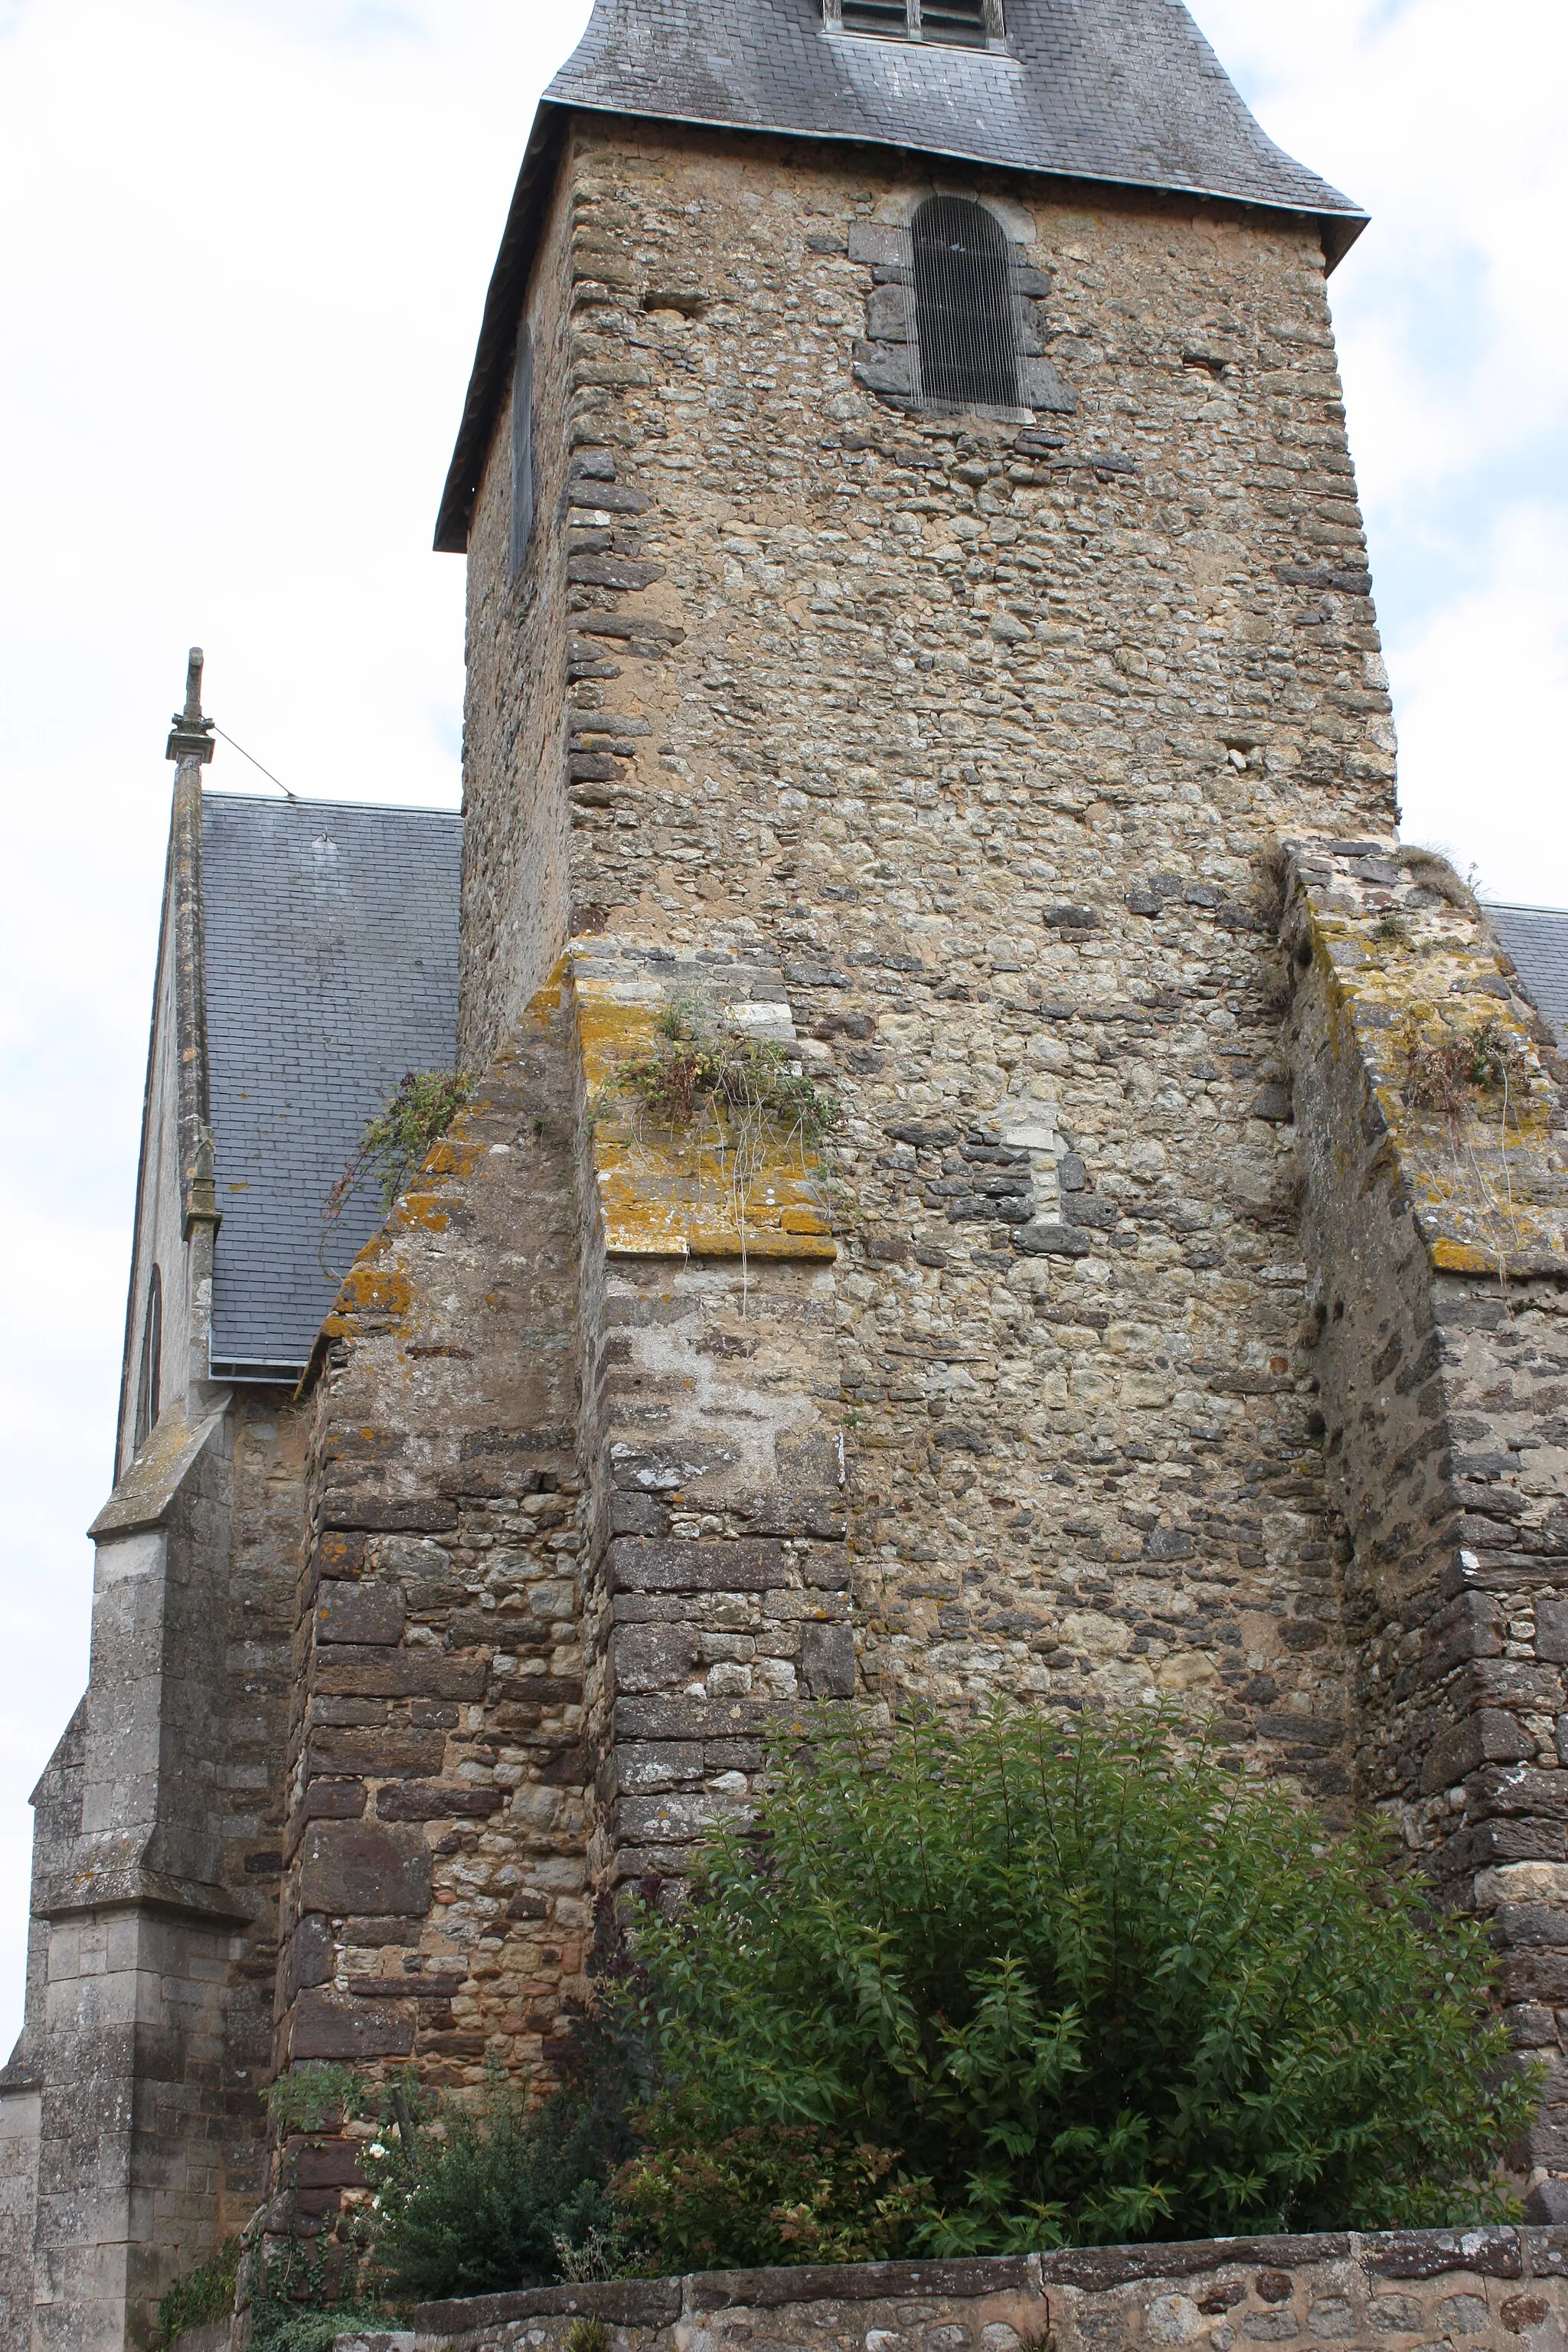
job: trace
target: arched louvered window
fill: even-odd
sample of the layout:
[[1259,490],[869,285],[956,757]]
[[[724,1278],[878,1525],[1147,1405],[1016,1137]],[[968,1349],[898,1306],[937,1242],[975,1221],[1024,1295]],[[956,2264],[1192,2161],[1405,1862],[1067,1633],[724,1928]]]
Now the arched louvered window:
[[139,1372],[132,1452],[139,1453],[158,1420],[161,1409],[162,1297],[161,1273],[157,1265],[153,1266],[145,1311]]
[[911,252],[921,395],[926,403],[956,407],[1019,407],[1020,402],[1017,349],[1005,232],[991,213],[974,200],[935,195],[918,207],[911,226]]

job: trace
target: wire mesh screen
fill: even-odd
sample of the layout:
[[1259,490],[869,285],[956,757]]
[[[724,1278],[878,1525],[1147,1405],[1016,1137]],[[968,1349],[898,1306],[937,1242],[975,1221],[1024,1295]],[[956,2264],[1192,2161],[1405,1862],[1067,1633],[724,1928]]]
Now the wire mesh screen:
[[927,403],[942,405],[1016,408],[1020,404],[1016,336],[1007,239],[1002,226],[984,206],[966,199],[937,195],[920,206],[911,224],[911,255],[921,397]]

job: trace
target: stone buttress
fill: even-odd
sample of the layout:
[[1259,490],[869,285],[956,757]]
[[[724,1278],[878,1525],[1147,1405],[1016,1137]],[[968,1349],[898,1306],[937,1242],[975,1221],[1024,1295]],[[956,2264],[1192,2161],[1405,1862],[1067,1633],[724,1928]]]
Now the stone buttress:
[[[1353,1770],[1358,1795],[1385,1813],[1451,1900],[1489,1918],[1502,1957],[1502,1990],[1518,2043],[1549,2060],[1542,2109],[1529,2142],[1535,2219],[1568,2215],[1568,2188],[1539,2174],[1568,2170],[1568,2069],[1561,2053],[1568,2001],[1568,1067],[1471,898],[1437,860],[1384,841],[1294,841],[1282,852],[1283,935],[1293,973],[1290,1058],[1305,1185],[1301,1239],[1310,1277],[1306,1328],[1331,1486],[1344,1517],[1344,1639],[1353,1675]],[[1473,1038],[1489,1027],[1506,1058],[1506,1081],[1482,1090],[1464,1086],[1448,1107],[1412,1108],[1412,1058],[1447,1035]]]

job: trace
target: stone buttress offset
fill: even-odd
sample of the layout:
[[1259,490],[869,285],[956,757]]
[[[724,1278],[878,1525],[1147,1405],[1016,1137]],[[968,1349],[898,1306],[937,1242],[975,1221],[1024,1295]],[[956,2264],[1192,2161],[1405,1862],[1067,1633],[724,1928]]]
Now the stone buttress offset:
[[[1294,972],[1290,1057],[1305,1187],[1301,1241],[1309,1272],[1307,1341],[1315,1366],[1330,1476],[1347,1524],[1343,1574],[1346,1639],[1354,1671],[1354,1775],[1360,1797],[1385,1812],[1452,1900],[1489,1918],[1503,1957],[1503,1991],[1517,2042],[1550,2060],[1543,2105],[1529,2145],[1538,2219],[1568,2213],[1568,2189],[1539,2174],[1568,2170],[1568,2070],[1562,2054],[1568,1980],[1568,1066],[1470,897],[1438,861],[1385,840],[1349,841],[1294,841],[1282,854],[1283,936]],[[1452,1109],[1412,1107],[1413,1057],[1447,1034],[1473,1036],[1489,1023],[1507,1060],[1507,1086],[1462,1087]]]
[[[800,1723],[805,1702],[848,1696],[856,1679],[841,1506],[831,1239],[811,1194],[811,1160],[787,1136],[770,1139],[741,1179],[715,1137],[668,1131],[637,1117],[617,1085],[617,1068],[651,1042],[660,1008],[700,991],[775,1043],[792,1041],[777,971],[724,955],[662,964],[600,940],[568,956],[343,1285],[313,1364],[311,1543],[302,1575],[276,2057],[280,2071],[324,2059],[384,2069],[410,2062],[431,2082],[476,2086],[495,2062],[529,2074],[560,2070],[586,1994],[593,1895],[680,1877],[691,1840],[746,1799],[767,1732]],[[278,2226],[320,2231],[359,2178],[352,2145],[309,2140],[279,2150]]]

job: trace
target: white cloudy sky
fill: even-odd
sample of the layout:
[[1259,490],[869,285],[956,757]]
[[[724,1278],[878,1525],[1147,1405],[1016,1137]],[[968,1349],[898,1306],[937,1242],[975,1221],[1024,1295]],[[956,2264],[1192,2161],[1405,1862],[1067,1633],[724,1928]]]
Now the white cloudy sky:
[[[5,776],[0,1192],[8,1340],[0,1368],[0,2058],[20,2015],[30,1789],[85,1679],[90,1563],[81,1531],[106,1493],[168,785],[162,742],[191,640],[208,649],[208,704],[227,730],[301,793],[458,804],[462,567],[427,550],[489,268],[537,90],[586,19],[587,0],[0,0],[0,775]],[[1568,814],[1560,786],[1568,716],[1568,320],[1559,226],[1568,215],[1568,14],[1557,1],[1405,0],[1196,0],[1196,14],[1270,131],[1375,215],[1332,288],[1402,741],[1406,831],[1446,845],[1497,894],[1568,907]],[[214,783],[250,789],[255,776],[221,750]]]

